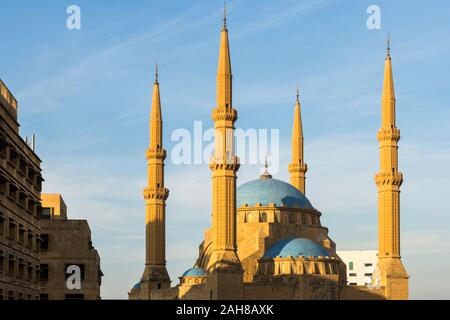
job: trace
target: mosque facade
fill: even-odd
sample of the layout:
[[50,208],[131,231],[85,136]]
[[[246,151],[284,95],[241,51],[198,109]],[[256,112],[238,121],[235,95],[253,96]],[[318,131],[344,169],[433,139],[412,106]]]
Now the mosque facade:
[[244,183],[237,188],[237,173],[240,167],[239,159],[234,152],[234,133],[238,112],[232,101],[232,76],[228,32],[225,16],[221,34],[217,75],[216,104],[212,111],[215,131],[215,148],[209,164],[212,178],[212,225],[204,232],[204,240],[199,246],[199,255],[192,267],[182,274],[177,285],[173,286],[166,268],[165,240],[166,202],[170,193],[164,183],[164,165],[166,154],[162,139],[162,112],[157,71],[154,85],[150,123],[150,145],[146,152],[148,167],[148,185],[144,191],[146,207],[146,255],[145,268],[141,279],[129,292],[129,299],[136,300],[168,299],[235,300],[268,299],[272,300],[287,299],[301,300],[306,299],[332,300],[347,299],[408,299],[408,275],[403,265],[400,254],[400,216],[399,197],[403,176],[398,170],[398,142],[401,136],[395,120],[395,97],[389,43],[386,57],[382,98],[382,125],[377,135],[380,146],[380,170],[375,177],[378,193],[378,225],[379,255],[371,286],[347,286],[346,267],[336,252],[336,243],[330,238],[328,228],[321,224],[321,212],[314,207],[306,196],[305,176],[308,168],[304,160],[304,144],[300,102],[298,90],[294,110],[292,141],[292,160],[288,167],[290,181],[286,182],[273,178],[267,169],[258,179]]

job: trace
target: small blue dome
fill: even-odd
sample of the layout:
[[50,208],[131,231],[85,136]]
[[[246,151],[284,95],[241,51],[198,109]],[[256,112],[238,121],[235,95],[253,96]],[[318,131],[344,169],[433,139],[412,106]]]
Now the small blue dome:
[[189,277],[197,277],[204,276],[206,275],[205,271],[201,268],[194,267],[194,268],[189,269],[183,273],[182,277],[188,276]]
[[290,184],[280,180],[274,179],[258,179],[246,183],[238,187],[237,192],[237,206],[238,208],[246,204],[253,207],[256,204],[266,205],[273,203],[279,207],[285,206],[293,208],[313,209],[313,206],[302,192]]
[[133,287],[133,289],[140,289],[141,287],[141,283],[139,282],[140,283],[136,283]]
[[294,257],[302,256],[306,257],[313,256],[313,257],[324,256],[329,257],[330,253],[322,246],[315,242],[311,240],[303,238],[287,238],[289,239],[284,239],[277,242],[268,249],[264,255],[264,258],[287,257],[291,256]]

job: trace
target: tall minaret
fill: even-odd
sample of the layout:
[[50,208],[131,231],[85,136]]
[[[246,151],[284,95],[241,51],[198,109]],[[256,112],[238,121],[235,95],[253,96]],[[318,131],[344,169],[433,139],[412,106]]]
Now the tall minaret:
[[146,204],[146,259],[145,270],[142,278],[141,287],[143,298],[150,298],[151,291],[170,287],[170,279],[166,268],[165,245],[165,202],[169,194],[169,190],[164,187],[164,161],[166,157],[166,150],[163,149],[162,132],[162,120],[159,85],[158,78],[158,68],[156,64],[156,69],[155,80],[153,88],[152,106],[150,120],[150,145],[146,152],[147,163],[148,167],[148,186],[144,190],[144,196]]
[[294,119],[292,135],[292,162],[288,168],[290,175],[290,180],[291,184],[301,191],[305,195],[305,174],[307,171],[307,165],[304,161],[304,140],[303,135],[301,113],[301,109],[299,99],[299,87],[297,84],[297,91],[295,107],[294,112]]
[[377,135],[380,146],[380,172],[375,176],[375,180],[378,190],[378,234],[379,242],[378,265],[377,269],[379,284],[385,291],[386,298],[391,299],[408,299],[408,275],[402,263],[400,253],[400,187],[403,180],[403,176],[398,170],[398,142],[400,138],[400,131],[396,126],[396,103],[390,53],[390,41],[388,37],[387,52],[385,62],[384,79],[382,97],[382,123]]
[[211,288],[211,297],[217,299],[233,299],[238,298],[243,294],[242,290],[243,273],[241,264],[237,255],[236,236],[236,173],[239,168],[239,159],[235,156],[234,141],[234,124],[237,119],[237,113],[232,104],[232,77],[228,33],[226,22],[226,8],[224,14],[224,22],[221,34],[219,57],[217,75],[217,96],[216,105],[212,112],[212,118],[214,122],[215,134],[215,145],[214,154],[210,162],[210,168],[212,172],[212,230],[213,250],[207,268],[209,273],[213,274],[212,280],[214,284]]

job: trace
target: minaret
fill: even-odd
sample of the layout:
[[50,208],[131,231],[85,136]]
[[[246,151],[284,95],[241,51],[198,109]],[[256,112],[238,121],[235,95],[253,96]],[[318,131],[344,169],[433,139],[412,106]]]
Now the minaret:
[[141,283],[142,299],[150,299],[151,291],[161,289],[170,288],[170,279],[166,268],[165,245],[165,202],[169,194],[169,190],[164,187],[164,161],[166,157],[166,150],[163,149],[162,132],[162,120],[159,85],[158,78],[158,67],[156,64],[156,69],[155,80],[153,88],[152,106],[150,120],[150,145],[146,152],[148,171],[148,186],[144,190],[144,195],[146,206],[146,260],[145,269]]
[[375,180],[378,190],[378,237],[379,239],[377,277],[380,285],[385,291],[385,297],[389,299],[408,299],[408,276],[401,260],[400,251],[400,187],[403,180],[403,176],[398,170],[398,142],[400,138],[400,131],[396,126],[396,103],[390,53],[390,41],[388,37],[387,52],[385,62],[384,79],[382,95],[382,123],[377,135],[380,146],[380,172],[375,176]]
[[305,195],[305,175],[307,171],[307,165],[304,161],[304,140],[303,135],[301,113],[301,109],[299,99],[299,87],[297,84],[297,92],[295,105],[294,112],[294,119],[292,135],[292,161],[288,168],[290,175],[290,180],[291,184],[301,191]]
[[221,34],[217,76],[217,90],[216,105],[212,112],[212,118],[214,122],[215,134],[215,149],[209,165],[212,172],[212,230],[213,250],[207,268],[211,276],[211,299],[238,299],[243,297],[243,270],[237,254],[236,237],[236,173],[239,168],[239,159],[235,156],[234,141],[234,124],[237,119],[237,113],[232,104],[232,77],[228,33],[226,22],[226,9],[225,7],[223,28]]

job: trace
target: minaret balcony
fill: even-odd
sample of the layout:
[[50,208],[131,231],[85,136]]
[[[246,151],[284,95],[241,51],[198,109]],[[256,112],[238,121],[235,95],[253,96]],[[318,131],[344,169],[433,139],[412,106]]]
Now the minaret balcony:
[[289,172],[292,173],[298,172],[302,173],[306,173],[307,171],[307,164],[302,161],[300,163],[300,161],[298,162],[289,164],[288,169]]
[[212,156],[210,159],[210,163],[209,165],[211,170],[219,170],[223,169],[228,170],[232,170],[236,171],[239,169],[240,165],[240,161],[239,157],[235,156],[228,156],[224,157],[220,156]]
[[165,159],[167,155],[166,150],[165,150],[161,148],[147,148],[146,153],[146,160],[155,159],[165,160]]
[[377,134],[377,138],[379,142],[386,141],[393,141],[398,142],[400,139],[400,131],[399,129],[395,127],[390,127],[392,128],[382,128],[378,130]]
[[155,199],[161,200],[165,200],[167,199],[169,194],[169,190],[166,188],[154,188],[148,187],[144,189],[144,197],[146,200]]
[[231,121],[233,122],[237,120],[238,114],[237,110],[233,108],[227,108],[223,109],[217,107],[213,109],[212,113],[212,117],[213,121]]
[[392,186],[396,186],[400,187],[403,181],[403,177],[402,173],[398,172],[381,172],[375,175],[375,181],[378,187],[379,186],[387,186],[391,185]]

